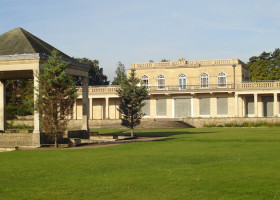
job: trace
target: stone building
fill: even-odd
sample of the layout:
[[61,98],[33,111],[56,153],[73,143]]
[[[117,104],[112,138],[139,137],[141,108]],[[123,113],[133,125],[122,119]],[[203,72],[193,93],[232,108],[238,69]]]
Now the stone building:
[[[146,114],[144,119],[183,119],[195,126],[194,119],[202,119],[203,123],[218,122],[226,122],[229,120],[238,122],[246,120],[250,118],[256,120],[278,120],[279,113],[279,96],[280,82],[275,81],[267,82],[249,82],[249,71],[244,63],[237,59],[208,60],[192,61],[188,61],[183,58],[173,62],[160,62],[138,63],[131,64],[131,68],[136,69],[136,76],[142,80],[142,84],[146,85],[149,91],[149,99],[145,100],[146,104],[142,111]],[[116,91],[118,87],[114,86],[104,87],[89,87],[89,120],[114,119],[119,119],[120,115],[118,111],[119,100]],[[81,119],[81,100],[79,98],[75,107],[73,119]],[[129,75],[131,69],[127,70]],[[79,88],[79,93],[83,90]]]

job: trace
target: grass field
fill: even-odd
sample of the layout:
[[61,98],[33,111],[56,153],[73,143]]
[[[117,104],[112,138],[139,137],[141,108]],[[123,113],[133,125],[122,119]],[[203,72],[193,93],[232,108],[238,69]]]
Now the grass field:
[[[136,136],[168,136],[168,138],[160,141],[133,143],[94,149],[78,149],[50,150],[19,151],[0,153],[0,199],[181,199],[226,199],[280,199],[280,128],[205,128],[201,129],[184,129],[136,130]],[[102,133],[111,132],[116,132],[120,130],[98,130]]]

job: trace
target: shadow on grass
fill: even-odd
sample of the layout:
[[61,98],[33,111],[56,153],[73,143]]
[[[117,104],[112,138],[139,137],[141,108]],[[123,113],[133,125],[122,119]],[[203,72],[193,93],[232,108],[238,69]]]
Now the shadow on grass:
[[[167,137],[177,135],[197,134],[207,134],[214,133],[217,131],[192,131],[185,129],[180,130],[176,129],[136,129],[134,133],[135,136],[140,137]],[[108,133],[102,133],[102,135],[111,135],[126,136],[130,136],[130,131],[128,130],[120,131],[119,129],[119,131]]]

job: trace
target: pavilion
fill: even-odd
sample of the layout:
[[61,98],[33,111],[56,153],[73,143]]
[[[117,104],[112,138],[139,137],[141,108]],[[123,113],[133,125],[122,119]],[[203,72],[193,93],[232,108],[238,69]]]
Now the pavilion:
[[[79,63],[64,53],[33,35],[22,28],[16,28],[1,35],[0,36],[0,131],[3,137],[6,129],[5,116],[6,97],[5,86],[6,80],[27,79],[34,79],[34,94],[39,86],[37,80],[36,74],[40,72],[41,65],[46,62],[51,54],[52,50],[56,49],[59,53],[63,60],[70,62],[70,66],[66,71],[70,76],[81,77],[83,91],[82,95],[83,117],[82,130],[89,131],[88,120],[88,72],[89,68],[86,64]],[[34,110],[34,129],[32,135],[29,133],[30,140],[24,138],[18,137],[19,141],[16,139],[11,141],[7,141],[9,146],[18,146],[31,146],[35,147],[40,146],[40,135],[41,133],[39,121],[39,113]],[[0,146],[5,146],[5,139],[0,135]],[[36,95],[34,95],[34,102],[36,99]]]

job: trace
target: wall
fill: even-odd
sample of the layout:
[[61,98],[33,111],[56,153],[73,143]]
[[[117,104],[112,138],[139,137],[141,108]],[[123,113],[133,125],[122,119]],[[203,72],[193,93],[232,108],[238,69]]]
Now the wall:
[[14,147],[18,146],[25,147],[39,147],[40,145],[40,136],[39,134],[27,133],[0,133],[0,147]]

